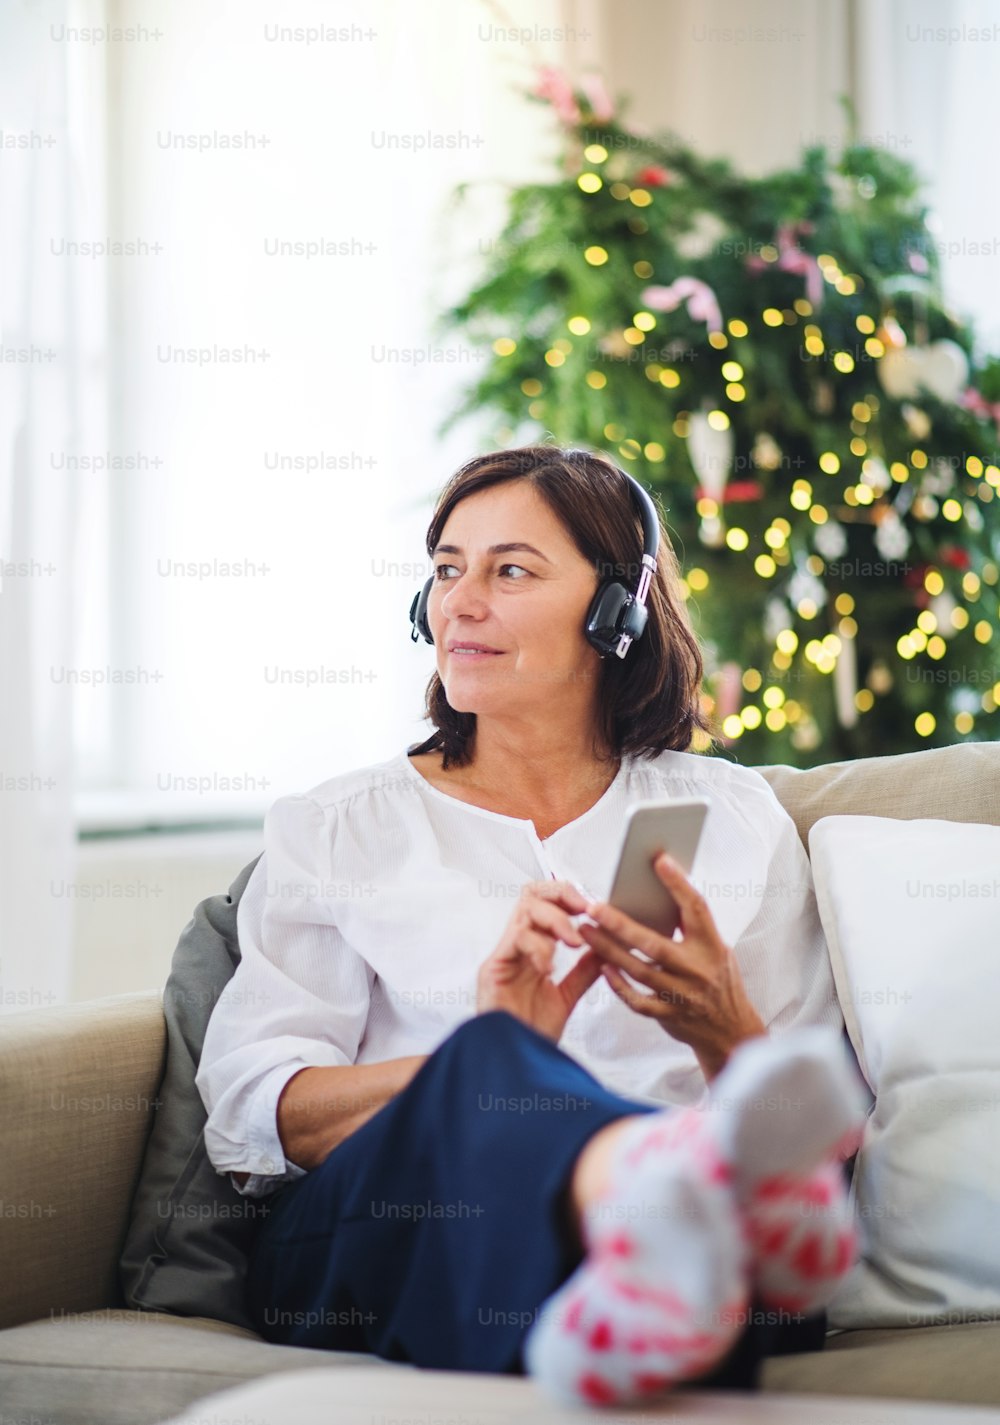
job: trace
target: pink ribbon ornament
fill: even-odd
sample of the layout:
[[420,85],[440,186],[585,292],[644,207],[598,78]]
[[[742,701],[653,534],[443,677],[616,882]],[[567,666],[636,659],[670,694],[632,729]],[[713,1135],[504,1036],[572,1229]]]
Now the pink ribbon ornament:
[[823,280],[822,273],[816,258],[801,249],[796,240],[799,235],[813,231],[812,224],[802,222],[794,224],[784,224],[778,228],[775,239],[779,254],[776,262],[770,263],[756,253],[746,257],[745,264],[748,271],[757,273],[772,265],[782,270],[805,278],[806,295],[812,306],[818,309],[823,302]]
[[650,286],[642,291],[641,298],[644,305],[654,311],[674,311],[683,301],[692,320],[705,322],[709,331],[717,332],[722,330],[722,316],[716,296],[707,283],[691,276],[681,276],[668,286]]

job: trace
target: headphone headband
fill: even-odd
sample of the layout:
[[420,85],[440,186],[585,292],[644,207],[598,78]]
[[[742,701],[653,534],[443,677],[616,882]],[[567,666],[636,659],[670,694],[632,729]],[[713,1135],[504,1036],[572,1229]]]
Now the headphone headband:
[[[656,571],[660,536],[659,516],[650,495],[637,480],[619,467],[612,466],[628,483],[633,504],[640,518],[643,532],[643,550],[639,575],[634,593],[617,578],[606,579],[600,585],[588,609],[584,626],[584,634],[588,641],[603,657],[613,653],[622,660],[626,657],[632,644],[642,636],[648,619],[646,603],[650,586]],[[414,597],[410,607],[411,639],[415,642],[422,633],[426,642],[433,644],[427,613],[428,598],[436,578],[432,575]]]

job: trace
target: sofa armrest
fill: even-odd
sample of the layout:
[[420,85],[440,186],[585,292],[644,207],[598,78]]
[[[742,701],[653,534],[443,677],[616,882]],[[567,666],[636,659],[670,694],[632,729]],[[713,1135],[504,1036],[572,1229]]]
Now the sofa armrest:
[[0,1181],[0,1259],[4,1264],[0,1294],[0,1329],[43,1316],[122,1305],[116,1267],[164,1065],[166,1038],[160,993],[124,995],[11,1015],[0,1021],[0,1119],[3,1135]]

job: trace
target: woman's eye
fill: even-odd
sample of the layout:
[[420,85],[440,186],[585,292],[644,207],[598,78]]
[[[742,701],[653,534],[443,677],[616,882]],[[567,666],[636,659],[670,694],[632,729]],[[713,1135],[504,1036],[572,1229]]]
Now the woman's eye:
[[[444,571],[449,570],[454,570],[456,566],[449,564],[441,564],[435,567],[434,574],[435,580],[442,581],[447,577]],[[520,574],[528,574],[531,572],[518,565],[509,563],[499,566],[501,574],[505,570],[518,570]]]

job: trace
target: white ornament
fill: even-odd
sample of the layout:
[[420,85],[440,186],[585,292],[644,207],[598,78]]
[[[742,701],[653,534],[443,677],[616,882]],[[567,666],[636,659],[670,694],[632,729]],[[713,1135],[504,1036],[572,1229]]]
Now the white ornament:
[[774,642],[780,632],[791,627],[792,623],[792,616],[790,610],[784,602],[776,598],[772,598],[766,603],[763,622],[763,631],[767,639]]
[[890,510],[878,524],[874,537],[876,548],[883,559],[892,560],[904,558],[910,546],[910,535],[896,513]]
[[793,604],[797,606],[805,600],[812,602],[818,609],[826,603],[826,591],[820,580],[806,568],[799,568],[790,580],[788,586],[789,596]]
[[967,356],[957,343],[944,339],[922,347],[908,346],[888,349],[877,365],[878,377],[883,388],[890,397],[901,401],[916,397],[924,390],[946,403],[954,403],[967,384],[969,371]]
[[951,616],[957,606],[956,601],[948,591],[944,591],[931,599],[928,606],[937,623],[937,630],[943,637],[948,638],[953,636],[958,631],[952,621]]
[[948,493],[955,485],[955,472],[953,466],[946,460],[937,457],[922,477],[919,493],[936,495]]
[[866,459],[863,463],[861,481],[878,493],[884,492],[892,483],[892,478],[884,462],[880,457],[874,456]]
[[847,537],[842,525],[836,519],[829,519],[826,523],[817,527],[813,536],[813,542],[816,549],[825,559],[830,561],[839,559],[845,552],[847,548]]
[[698,412],[690,415],[688,441],[689,458],[704,491],[709,497],[720,503],[732,468],[734,449],[734,439],[731,427],[719,431],[711,426],[705,413]]
[[713,213],[702,211],[696,216],[692,229],[675,240],[675,246],[679,255],[687,260],[698,260],[708,255],[730,231],[725,224]]

